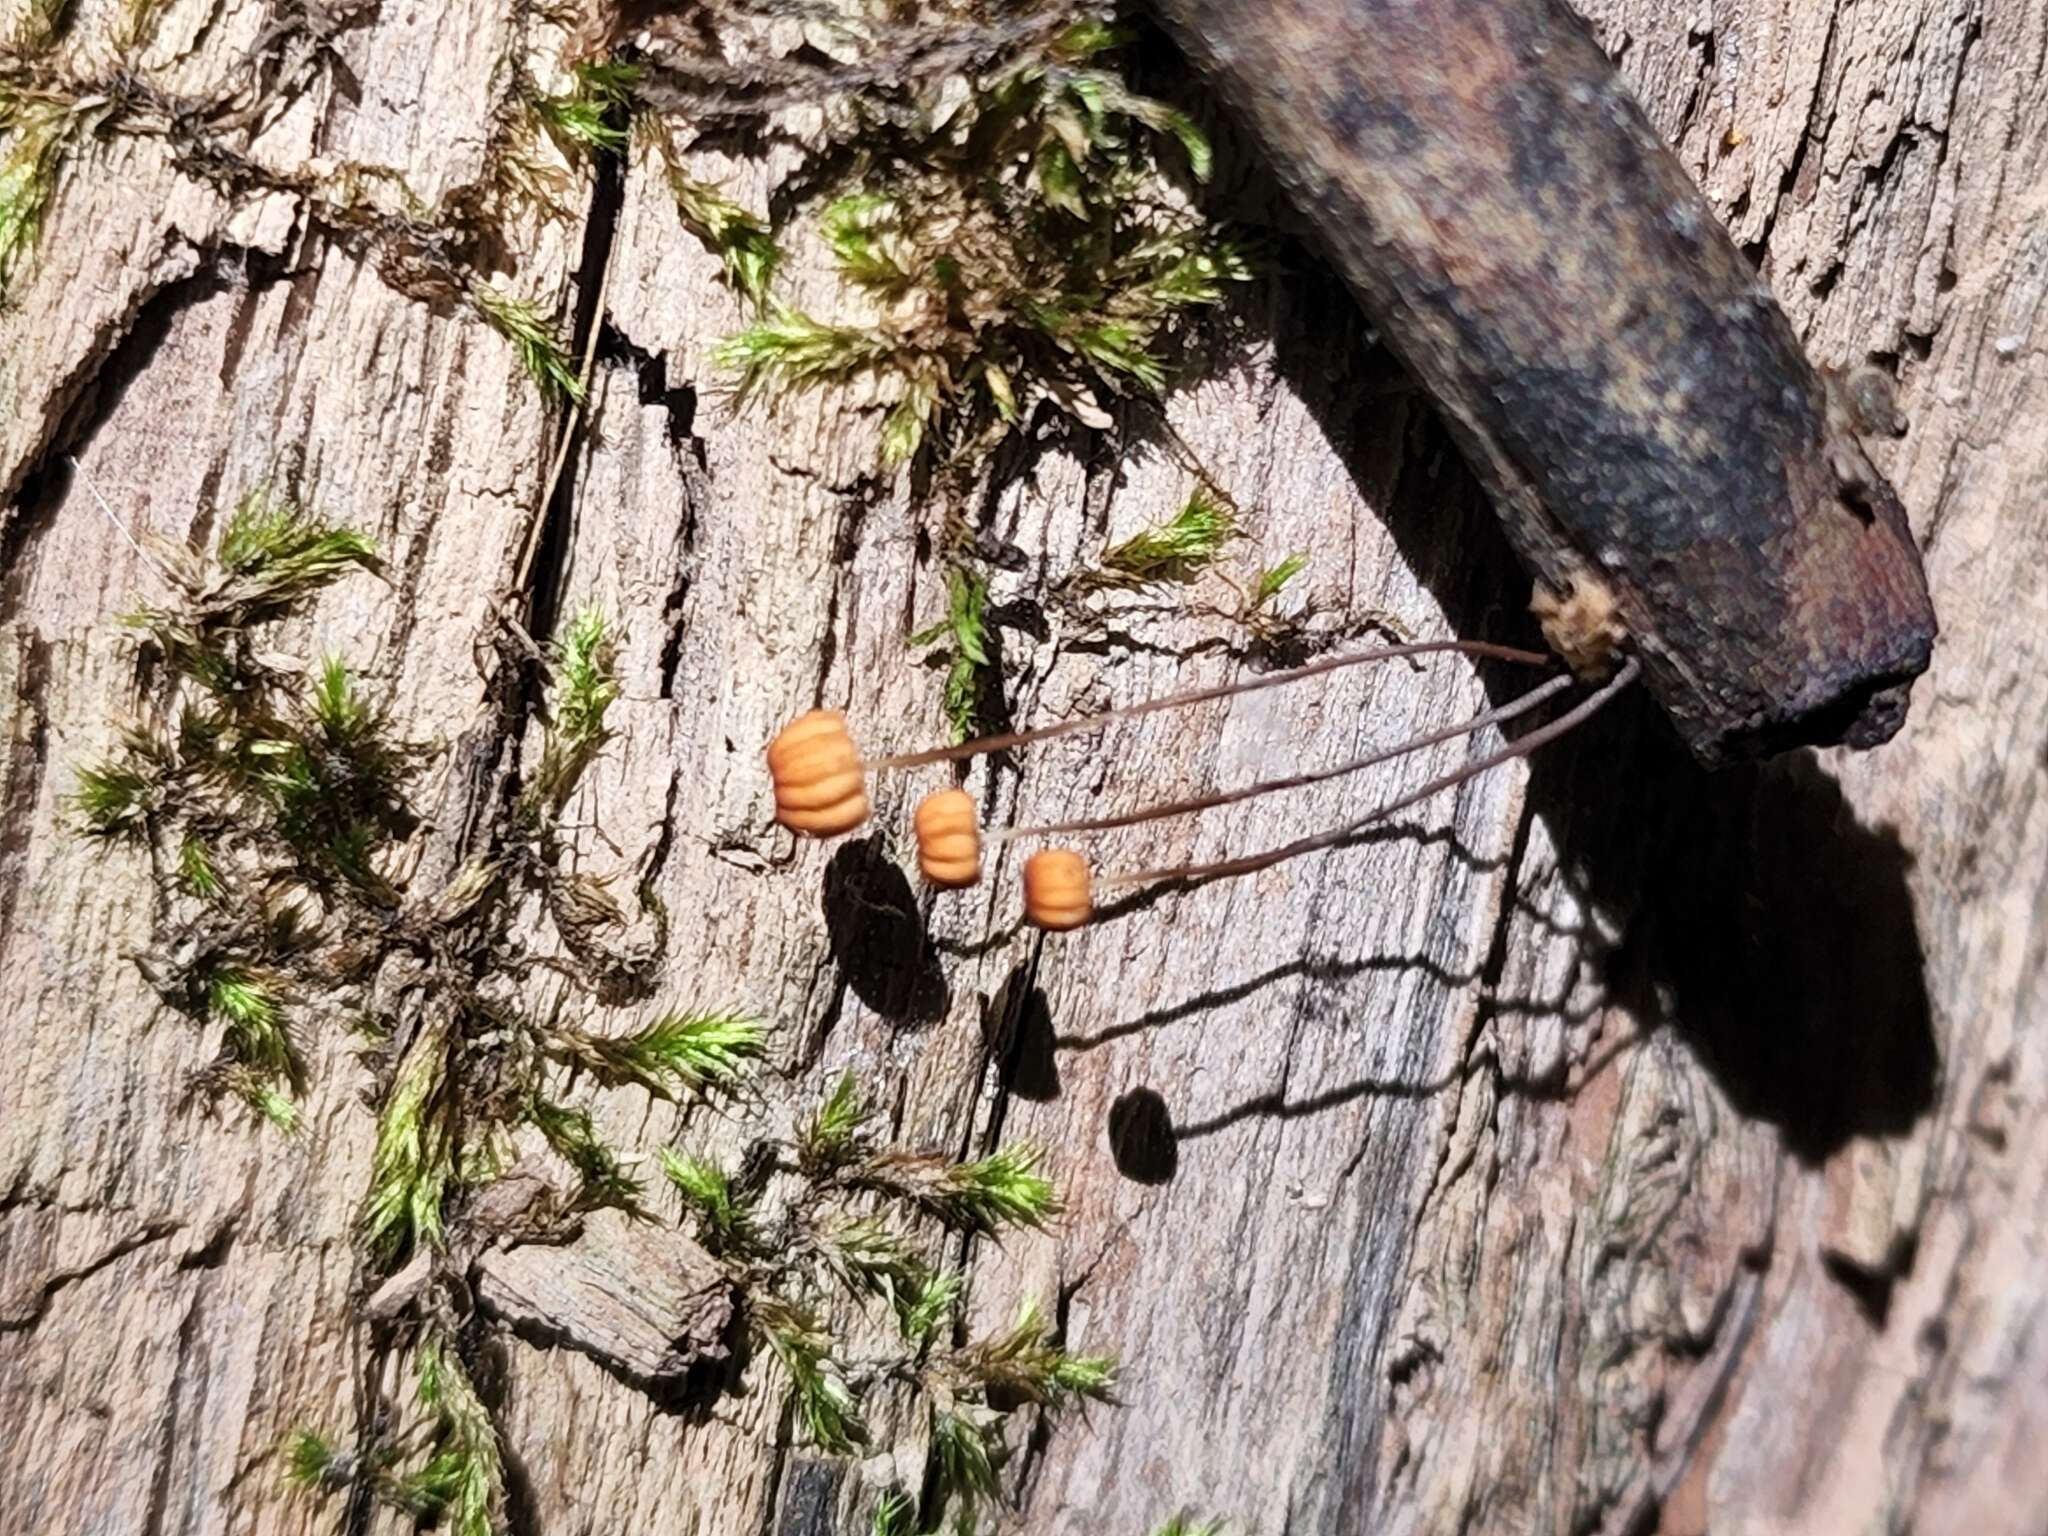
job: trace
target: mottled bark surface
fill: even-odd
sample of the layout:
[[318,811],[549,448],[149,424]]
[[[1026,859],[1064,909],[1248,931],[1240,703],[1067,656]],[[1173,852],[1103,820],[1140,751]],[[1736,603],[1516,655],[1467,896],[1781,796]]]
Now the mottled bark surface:
[[[1600,35],[1825,364],[1895,361],[1911,431],[1881,452],[1924,546],[1944,634],[1903,735],[1882,751],[1702,777],[1646,706],[1338,854],[1148,902],[1043,948],[1017,933],[1014,863],[975,893],[926,901],[901,874],[914,780],[883,781],[874,840],[799,847],[769,825],[760,744],[813,701],[845,708],[872,751],[932,741],[939,685],[903,645],[944,603],[931,519],[873,474],[875,421],[820,397],[734,418],[715,402],[708,349],[740,313],[648,170],[595,197],[585,227],[534,234],[516,277],[569,312],[609,273],[589,436],[533,566],[542,615],[594,597],[626,619],[621,737],[581,796],[587,870],[649,869],[677,922],[663,996],[753,1005],[777,1022],[783,1119],[849,1065],[877,1086],[904,1143],[957,1150],[1017,1136],[1046,1142],[1072,1207],[1058,1231],[971,1253],[976,1314],[1052,1292],[1072,1343],[1127,1358],[1126,1404],[1064,1429],[1021,1459],[1019,1530],[1136,1533],[1184,1505],[1270,1531],[2028,1532],[2048,1491],[2048,1051],[2048,748],[2048,337],[2048,6],[1949,0],[1731,0],[1681,16],[1645,0],[1595,0]],[[152,578],[66,463],[73,454],[130,529],[201,535],[240,485],[284,469],[387,547],[392,581],[344,583],[292,642],[359,655],[415,735],[488,726],[472,647],[535,528],[555,426],[497,337],[397,293],[278,201],[234,216],[145,145],[118,144],[68,181],[0,341],[0,689],[0,1018],[9,1064],[0,1113],[0,1529],[161,1532],[318,1530],[332,1518],[280,1494],[276,1445],[295,1422],[349,1423],[363,1369],[348,1232],[371,1137],[340,1020],[321,1020],[307,1135],[295,1140],[180,1110],[181,1084],[211,1047],[159,1010],[124,955],[149,933],[144,869],[63,834],[70,767],[104,745],[137,684],[109,617]],[[1441,429],[1367,345],[1335,280],[1299,263],[1262,285],[1169,403],[1171,421],[1275,553],[1306,546],[1323,629],[1508,637],[1528,594]],[[709,1413],[683,1411],[524,1331],[506,1342],[506,1419],[520,1529],[745,1532],[847,1529],[855,1478],[792,1441],[772,1373]],[[986,788],[1002,816],[1035,821],[1319,761],[1472,711],[1480,681],[1445,665],[1349,675],[1023,756]],[[350,68],[274,126],[277,153],[362,157],[447,186],[479,143],[500,3],[387,4],[337,41]],[[1049,448],[994,501],[992,527],[1032,557],[995,595],[1015,602],[1176,505],[1188,478],[1134,417],[1125,461]],[[1011,712],[1026,724],[1231,673],[1220,630],[1187,616],[1131,615],[1106,639],[1030,624],[1001,632]],[[1104,841],[1107,868],[1250,850],[1341,819],[1457,760],[1451,747],[1389,775]],[[155,54],[198,76],[263,31],[260,6],[173,4]],[[605,1113],[620,1138],[732,1145],[741,1129],[619,1092]],[[702,159],[757,203],[797,168],[783,147],[758,160]]]
[[1234,98],[1392,351],[1424,382],[1500,513],[1507,536],[1553,595],[1597,592],[1618,611],[1654,694],[1704,763],[1767,756],[1793,745],[1878,745],[1895,731],[1935,635],[1923,571],[1902,509],[1847,427],[1831,426],[1827,392],[1778,306],[1579,18],[1559,0],[1213,0],[1168,0],[1164,10]]

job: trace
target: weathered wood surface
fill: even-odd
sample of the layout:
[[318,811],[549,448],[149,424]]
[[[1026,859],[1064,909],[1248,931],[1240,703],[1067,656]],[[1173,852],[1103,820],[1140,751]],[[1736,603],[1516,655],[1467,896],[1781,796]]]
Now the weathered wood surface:
[[[1059,1231],[972,1256],[977,1313],[1055,1291],[1072,1342],[1127,1358],[1126,1404],[1059,1433],[1026,1464],[1017,1529],[1138,1532],[1182,1505],[1284,1530],[2004,1531],[2038,1529],[2047,1438],[2048,1020],[2048,534],[2037,511],[2048,492],[2048,6],[1964,0],[1743,0],[1676,14],[1647,0],[1596,0],[1601,35],[1827,364],[1895,357],[1912,430],[1885,454],[1926,551],[1944,636],[1904,734],[1885,750],[1703,779],[1643,709],[1524,773],[1503,773],[1346,852],[1148,903],[1043,949],[1015,932],[1014,866],[976,894],[922,903],[899,874],[912,782],[885,786],[876,843],[800,848],[769,827],[758,746],[814,699],[846,708],[874,750],[931,740],[938,688],[903,643],[944,601],[922,514],[871,475],[873,424],[818,401],[732,418],[712,399],[708,348],[739,313],[645,169],[627,174],[612,236],[539,235],[521,291],[567,296],[611,268],[590,442],[575,471],[543,609],[598,597],[627,616],[621,741],[585,790],[591,870],[663,853],[653,878],[678,921],[666,995],[750,1003],[776,1020],[796,1102],[851,1064],[883,1089],[903,1141],[952,1149],[1020,1135],[1048,1142],[1073,1206]],[[481,717],[472,646],[538,515],[551,426],[503,345],[474,324],[406,300],[279,205],[233,218],[136,147],[69,181],[18,307],[0,321],[5,747],[0,763],[0,1424],[0,1529],[274,1532],[326,1523],[278,1491],[276,1444],[294,1422],[347,1422],[361,1373],[347,1232],[370,1148],[359,1070],[329,1027],[300,1141],[179,1113],[179,1085],[209,1048],[156,1010],[123,954],[148,933],[141,869],[61,835],[69,767],[101,746],[135,685],[107,619],[149,577],[64,462],[73,453],[132,529],[204,531],[220,498],[294,458],[325,505],[385,542],[394,580],[341,587],[300,638],[367,656],[412,729],[452,735]],[[1527,596],[1441,431],[1366,347],[1337,284],[1304,266],[1264,284],[1169,412],[1272,552],[1309,546],[1322,627],[1501,636]],[[522,1529],[722,1532],[844,1529],[855,1481],[788,1440],[772,1375],[709,1415],[674,1413],[583,1355],[509,1342],[507,1404]],[[1003,815],[1031,818],[1235,780],[1279,757],[1315,763],[1472,710],[1480,682],[1444,666],[1346,677],[1024,756],[990,788]],[[358,88],[318,93],[276,128],[280,153],[360,154],[440,185],[482,135],[476,69],[506,19],[491,0],[384,7],[338,40]],[[1174,504],[1187,474],[1144,445],[1121,465],[1051,446],[994,507],[994,529],[1033,557],[996,595],[1017,600]],[[1011,708],[1025,722],[1225,675],[1234,665],[1198,622],[1134,615],[1109,639],[1004,631]],[[1258,847],[1364,808],[1392,777],[1109,840],[1104,864]],[[262,30],[259,7],[180,0],[157,49],[197,73]],[[731,1129],[620,1093],[607,1111],[622,1136],[718,1143]],[[756,199],[793,169],[781,151],[725,170]]]
[[498,1244],[477,1258],[473,1267],[478,1304],[525,1339],[545,1345],[568,1343],[630,1382],[671,1401],[686,1397],[693,1371],[711,1372],[730,1358],[727,1336],[735,1314],[732,1282],[694,1240],[672,1227],[638,1219],[618,1211],[602,1211],[555,1233]]

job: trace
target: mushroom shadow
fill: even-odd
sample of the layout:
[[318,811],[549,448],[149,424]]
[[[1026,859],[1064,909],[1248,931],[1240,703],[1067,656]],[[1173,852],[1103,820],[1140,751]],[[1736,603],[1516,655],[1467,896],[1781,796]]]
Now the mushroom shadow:
[[1115,1167],[1126,1177],[1141,1184],[1158,1185],[1171,1181],[1178,1169],[1178,1139],[1167,1104],[1157,1090],[1142,1086],[1127,1091],[1114,1101],[1108,1114],[1107,1131]]
[[949,987],[937,961],[922,912],[906,875],[883,852],[878,839],[872,836],[844,844],[828,862],[823,881],[823,908],[831,951],[844,979],[860,1001],[886,1021],[899,1026],[925,1026],[944,1016],[950,999]]
[[1032,1102],[1050,1102],[1060,1095],[1060,1081],[1055,1054],[1056,1040],[1048,1000],[1035,981],[1036,962],[1028,960],[1014,967],[982,1010],[983,1041],[1001,1086],[1009,1093]]

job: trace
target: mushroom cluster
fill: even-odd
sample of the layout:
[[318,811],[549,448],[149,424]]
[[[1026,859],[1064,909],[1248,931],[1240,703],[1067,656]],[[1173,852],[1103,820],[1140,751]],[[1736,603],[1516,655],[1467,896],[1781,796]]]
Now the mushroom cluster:
[[[875,772],[912,769],[1016,748],[1164,710],[1208,703],[1365,663],[1452,653],[1474,660],[1553,668],[1553,659],[1533,652],[1479,642],[1440,639],[1327,657],[1298,667],[949,747],[863,760],[842,713],[813,708],[783,728],[766,750],[778,821],[793,832],[816,837],[842,836],[865,824],[871,814],[868,779]],[[1571,674],[1554,672],[1520,695],[1463,721],[1373,750],[1348,761],[1168,802],[1041,826],[985,828],[977,801],[964,788],[945,788],[923,797],[913,816],[920,874],[935,889],[962,889],[979,884],[987,850],[1003,843],[1105,831],[1195,813],[1346,776],[1531,715],[1579,686]],[[1371,824],[1468,779],[1531,753],[1575,728],[1636,679],[1640,663],[1631,656],[1612,676],[1545,723],[1529,728],[1407,792],[1377,804],[1359,818],[1267,850],[1203,864],[1183,864],[1098,877],[1083,854],[1065,846],[1042,846],[1023,862],[1024,916],[1043,931],[1068,931],[1089,922],[1102,891],[1170,881],[1188,883],[1249,873],[1310,853],[1339,846]]]

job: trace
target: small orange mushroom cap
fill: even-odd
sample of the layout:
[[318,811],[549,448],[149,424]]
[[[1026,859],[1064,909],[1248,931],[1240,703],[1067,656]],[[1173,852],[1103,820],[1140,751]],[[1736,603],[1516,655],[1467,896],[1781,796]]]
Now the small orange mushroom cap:
[[859,827],[870,816],[864,770],[844,718],[837,710],[813,710],[797,718],[782,730],[768,746],[766,758],[773,782],[778,822],[793,831],[819,837],[838,835]]
[[1091,873],[1087,862],[1079,853],[1065,849],[1049,849],[1033,854],[1024,865],[1025,904],[1027,917],[1035,926],[1052,931],[1072,930],[1086,923],[1092,912]]
[[981,838],[975,801],[965,790],[954,788],[934,793],[921,801],[914,815],[920,869],[927,883],[944,888],[969,887],[979,882],[981,870]]

